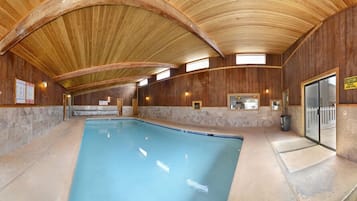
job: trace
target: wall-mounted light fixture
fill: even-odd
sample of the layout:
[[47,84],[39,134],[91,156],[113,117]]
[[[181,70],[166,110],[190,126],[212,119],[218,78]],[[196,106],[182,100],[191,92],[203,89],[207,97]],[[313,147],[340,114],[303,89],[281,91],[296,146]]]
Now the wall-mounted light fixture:
[[43,88],[47,88],[48,85],[46,81],[42,81],[40,84],[41,87]]
[[190,93],[186,91],[184,94],[186,97],[190,95]]
[[268,89],[269,88],[265,89],[265,93],[267,94],[271,91]]
[[147,95],[145,98],[146,101],[149,101],[150,99],[149,95],[148,97]]
[[109,102],[111,102],[111,97],[109,95],[107,98],[108,103]]
[[71,95],[69,94],[67,94],[67,98],[71,98]]

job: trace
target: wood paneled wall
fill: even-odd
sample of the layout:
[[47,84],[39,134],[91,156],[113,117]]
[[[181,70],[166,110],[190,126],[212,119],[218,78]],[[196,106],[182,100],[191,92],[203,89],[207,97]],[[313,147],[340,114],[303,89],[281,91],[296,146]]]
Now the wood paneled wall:
[[[210,62],[210,70],[203,72],[195,72],[186,74],[184,65],[176,69],[171,69],[171,78],[164,81],[156,81],[156,77],[149,78],[149,85],[144,87],[139,88],[139,106],[191,106],[193,100],[202,100],[203,106],[212,107],[218,107],[227,106],[227,93],[261,93],[261,105],[266,106],[270,104],[270,99],[281,99],[281,69],[275,69],[267,67],[269,66],[281,66],[281,55],[268,54],[266,60],[266,65],[259,65],[259,68],[255,67],[224,69],[226,67],[239,67],[236,63],[236,57],[233,53],[232,55],[226,55],[225,58],[217,57],[213,57],[209,58]],[[270,93],[266,94],[264,89],[269,89]],[[185,92],[189,92],[189,96],[185,96]],[[145,100],[146,97],[150,97],[150,100]],[[223,69],[214,69],[222,67]]]
[[[339,104],[348,104],[357,103],[357,90],[349,90],[345,91],[343,87],[344,78],[357,75],[357,6],[354,6],[331,17],[323,23],[321,27],[309,38],[305,41],[291,58],[287,62],[284,66],[283,70],[284,78],[283,83],[284,89],[289,88],[289,101],[290,105],[301,105],[301,84],[302,82],[327,71],[334,68],[339,67]],[[291,50],[298,45],[293,45],[290,49],[285,52],[283,56],[285,61],[293,51]]]
[[[164,81],[152,82],[147,86],[139,88],[139,106],[191,106],[193,100],[202,100],[203,106],[212,107],[222,107],[227,106],[227,93],[260,93],[261,97],[261,106],[268,106],[270,102],[270,99],[281,99],[281,69],[263,68],[258,68],[251,67],[247,68],[243,68],[225,69],[213,71],[208,71],[191,74],[184,74]],[[265,93],[265,89],[269,89],[270,93]],[[185,92],[189,92],[189,96],[185,96]],[[150,97],[150,99],[146,101],[145,97]]]
[[[15,78],[23,80],[35,84],[35,105],[62,105],[62,96],[65,91],[63,87],[54,82],[53,80],[30,64],[21,58],[9,52],[3,56],[0,56],[0,106],[23,106],[28,104],[15,104]],[[45,80],[48,84],[48,86],[46,89],[40,88],[40,83]],[[27,106],[31,106],[34,104],[30,104]]]
[[111,88],[95,91],[88,93],[74,96],[74,105],[97,105],[99,104],[99,100],[107,100],[108,95],[109,96],[111,97],[111,101],[108,105],[116,105],[116,99],[119,98],[123,98],[124,102],[124,106],[131,106],[132,104],[132,99],[137,97],[136,96],[136,85],[123,85],[125,86],[114,87],[116,88]]

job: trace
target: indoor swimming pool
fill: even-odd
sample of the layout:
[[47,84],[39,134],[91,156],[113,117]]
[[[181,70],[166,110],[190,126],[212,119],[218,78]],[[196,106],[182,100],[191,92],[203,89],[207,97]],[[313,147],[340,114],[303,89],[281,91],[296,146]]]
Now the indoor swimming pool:
[[95,201],[99,200],[114,201],[136,201],[140,200],[151,201],[227,201],[242,143],[242,138],[226,137],[169,128],[133,119],[125,119],[93,120],[86,120],[85,128],[70,193],[69,201]]

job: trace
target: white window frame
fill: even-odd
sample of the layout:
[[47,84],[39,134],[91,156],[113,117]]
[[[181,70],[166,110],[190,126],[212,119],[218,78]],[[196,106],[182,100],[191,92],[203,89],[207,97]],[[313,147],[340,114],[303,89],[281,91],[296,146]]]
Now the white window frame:
[[207,59],[201,59],[196,61],[190,62],[186,64],[186,72],[189,72],[198,70],[205,69],[209,68],[209,58],[205,58]]
[[266,64],[266,54],[236,54],[236,64],[238,65],[255,64]]
[[145,86],[148,85],[148,79],[144,79],[138,82],[140,83],[137,85],[141,86]]
[[166,70],[157,74],[156,77],[156,79],[157,81],[165,79],[170,77],[170,69],[169,69],[167,70]]

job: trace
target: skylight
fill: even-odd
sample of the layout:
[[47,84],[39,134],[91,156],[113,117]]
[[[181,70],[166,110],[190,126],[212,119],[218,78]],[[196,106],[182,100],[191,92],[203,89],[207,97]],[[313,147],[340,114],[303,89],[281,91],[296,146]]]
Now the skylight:
[[165,70],[167,71],[164,71],[160,73],[159,72],[156,76],[156,80],[160,80],[170,77],[170,70]]
[[266,64],[266,55],[264,54],[236,54],[236,64]]
[[139,86],[144,86],[148,84],[148,79],[144,79],[139,82]]
[[197,61],[191,62],[186,64],[186,72],[189,72],[201,69],[209,68],[209,60],[208,58],[206,59],[202,59]]

